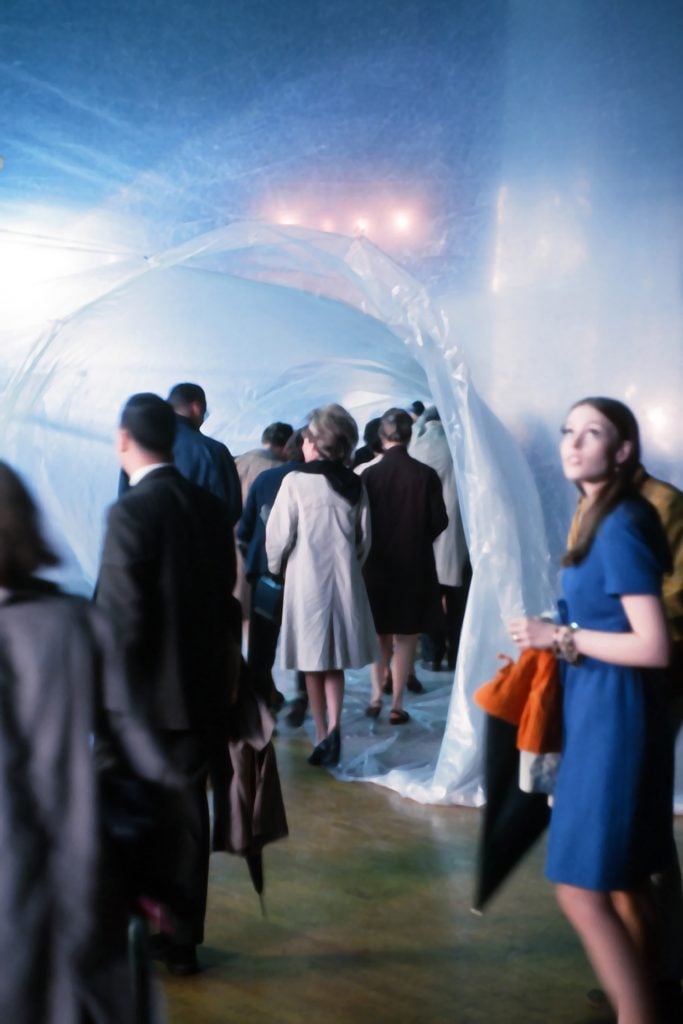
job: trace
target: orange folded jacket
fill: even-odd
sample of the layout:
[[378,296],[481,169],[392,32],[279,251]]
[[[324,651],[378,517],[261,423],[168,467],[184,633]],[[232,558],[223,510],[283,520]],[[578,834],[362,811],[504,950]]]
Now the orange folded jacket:
[[518,726],[517,739],[517,749],[539,753],[560,752],[562,732],[562,693],[556,656],[551,651],[529,649],[522,652],[517,662],[504,655],[498,656],[506,662],[495,678],[479,687],[474,695],[475,702],[489,714]]

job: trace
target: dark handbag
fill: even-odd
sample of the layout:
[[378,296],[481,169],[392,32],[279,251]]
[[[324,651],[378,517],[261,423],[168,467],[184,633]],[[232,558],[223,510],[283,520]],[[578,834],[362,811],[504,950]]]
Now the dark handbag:
[[111,768],[99,772],[100,815],[106,837],[118,846],[122,846],[135,851],[141,844],[145,843],[158,827],[160,818],[160,805],[164,792],[159,785],[137,777],[120,769]]
[[262,617],[274,623],[280,624],[282,616],[284,582],[268,575],[264,575],[259,577],[254,586],[252,604],[253,610]]

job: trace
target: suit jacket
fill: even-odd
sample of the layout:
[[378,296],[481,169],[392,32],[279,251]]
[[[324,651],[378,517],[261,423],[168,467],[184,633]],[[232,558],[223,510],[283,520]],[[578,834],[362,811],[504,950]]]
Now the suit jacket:
[[122,646],[133,696],[139,709],[154,729],[207,731],[226,716],[234,668],[234,644],[229,631],[232,609],[231,593],[235,580],[235,557],[232,533],[226,528],[225,505],[211,493],[183,478],[174,466],[155,469],[122,496],[109,512],[95,601],[111,618]]
[[207,489],[225,502],[229,510],[229,524],[231,528],[235,526],[242,512],[242,498],[240,481],[234,459],[226,446],[222,443],[204,434],[185,417],[176,414],[176,436],[173,449],[174,464],[186,479]]
[[[176,434],[173,449],[173,464],[186,479],[208,490],[225,503],[228,527],[233,528],[242,513],[242,497],[240,481],[234,459],[226,446],[220,442],[202,433],[188,418],[176,414]],[[130,487],[127,474],[121,469],[118,486],[118,497],[122,496]]]

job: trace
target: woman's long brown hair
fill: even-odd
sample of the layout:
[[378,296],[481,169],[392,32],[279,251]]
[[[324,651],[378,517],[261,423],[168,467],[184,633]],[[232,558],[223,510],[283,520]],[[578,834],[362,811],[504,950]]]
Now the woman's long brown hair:
[[56,565],[59,560],[43,537],[40,526],[38,509],[20,477],[7,463],[0,461],[0,585],[11,588],[19,585],[41,566]]
[[[587,555],[600,525],[607,515],[624,499],[636,495],[638,490],[634,479],[639,468],[641,455],[638,423],[630,409],[620,401],[604,397],[589,397],[574,403],[569,411],[584,405],[597,409],[615,428],[617,436],[611,453],[613,457],[612,475],[583,514],[575,539],[562,558],[562,565],[569,566],[579,564]],[[619,447],[626,441],[631,442],[631,451],[624,462],[617,464],[614,458]]]

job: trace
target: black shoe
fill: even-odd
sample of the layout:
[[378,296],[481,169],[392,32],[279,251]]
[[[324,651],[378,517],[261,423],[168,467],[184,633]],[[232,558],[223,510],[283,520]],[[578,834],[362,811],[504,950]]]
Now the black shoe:
[[341,742],[339,729],[335,728],[316,746],[307,760],[310,765],[315,766],[323,766],[330,767],[335,766],[339,763],[340,757]]
[[393,682],[391,670],[389,670],[387,674],[386,678],[382,687],[382,691],[384,694],[391,695],[393,688]]
[[196,946],[192,945],[170,945],[164,957],[164,963],[171,974],[178,977],[193,975],[199,973],[200,969],[196,953]]
[[406,684],[408,691],[418,694],[424,692],[424,687],[422,683],[418,680],[414,674],[408,676]]
[[586,1000],[591,1009],[605,1011],[610,1008],[610,1004],[606,994],[602,989],[596,988],[586,991]]
[[275,713],[279,712],[285,702],[285,697],[283,693],[274,688],[270,695],[268,703],[270,710]]
[[151,958],[163,963],[172,975],[180,977],[193,975],[200,971],[195,945],[174,945],[168,937],[163,935],[155,935],[150,937],[148,944]]
[[659,981],[656,987],[657,1019],[663,1024],[679,1024],[683,1019],[683,995],[680,981]]
[[322,764],[330,767],[338,765],[340,760],[341,744],[340,731],[338,727],[335,727],[326,738],[327,747],[323,754]]
[[308,703],[307,698],[296,698],[292,703],[291,707],[284,720],[287,725],[292,728],[297,728],[302,725],[306,714]]
[[162,933],[158,933],[148,936],[147,947],[151,959],[163,962],[171,941],[168,936]]
[[318,766],[322,764],[323,750],[323,746],[326,741],[324,740],[315,747],[307,759],[307,763],[312,766]]

